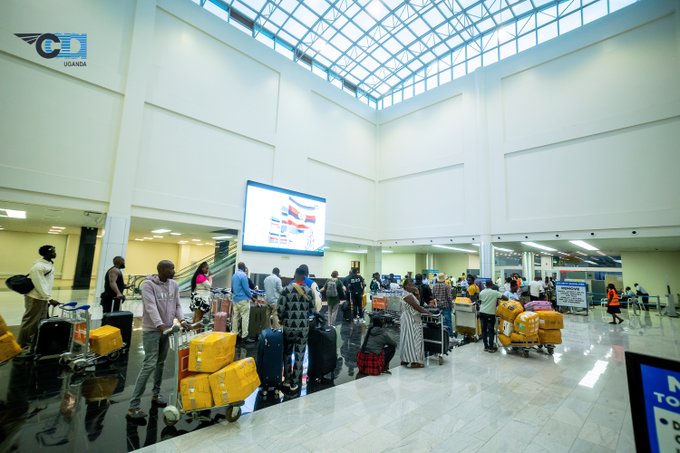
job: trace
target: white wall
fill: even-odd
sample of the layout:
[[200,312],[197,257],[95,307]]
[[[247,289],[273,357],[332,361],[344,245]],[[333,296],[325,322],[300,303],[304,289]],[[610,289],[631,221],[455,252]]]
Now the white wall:
[[676,294],[680,294],[680,252],[623,252],[621,255],[624,287],[629,285],[632,289],[635,283],[639,283],[652,295],[661,295],[663,303],[663,297],[667,292],[666,286],[670,284],[672,294],[676,295],[676,302],[678,302]]

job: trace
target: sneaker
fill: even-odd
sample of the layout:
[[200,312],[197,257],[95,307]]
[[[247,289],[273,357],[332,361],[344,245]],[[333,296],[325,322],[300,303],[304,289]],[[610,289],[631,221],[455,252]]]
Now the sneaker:
[[486,347],[484,348],[484,352],[488,352],[490,348]]
[[132,421],[140,421],[144,420],[147,416],[147,414],[140,409],[128,409],[126,416],[126,418]]
[[392,374],[390,370],[383,370],[381,374],[385,374],[390,375]]
[[490,353],[496,353],[498,350],[498,348],[491,348],[487,351]]
[[299,388],[297,384],[295,383],[289,385],[291,386],[289,387],[291,392],[296,392],[298,389]]
[[157,395],[153,397],[152,396],[151,404],[152,402],[152,406],[163,408],[167,407],[168,403],[165,400],[161,395]]

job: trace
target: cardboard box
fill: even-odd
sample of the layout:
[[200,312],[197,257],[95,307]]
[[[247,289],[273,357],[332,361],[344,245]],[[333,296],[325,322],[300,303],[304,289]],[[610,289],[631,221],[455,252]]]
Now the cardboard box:
[[189,345],[189,360],[188,369],[192,372],[199,372],[212,373],[221,369],[232,362],[235,354],[235,349],[237,334],[224,332],[210,332],[191,339]]
[[235,402],[244,400],[260,385],[260,381],[254,359],[251,357],[234,362],[220,370],[210,375],[209,380],[213,398],[216,406],[223,406]]
[[180,383],[180,392],[182,404],[184,411],[190,411],[210,408],[214,406],[209,380],[210,373],[197,373],[184,378]]

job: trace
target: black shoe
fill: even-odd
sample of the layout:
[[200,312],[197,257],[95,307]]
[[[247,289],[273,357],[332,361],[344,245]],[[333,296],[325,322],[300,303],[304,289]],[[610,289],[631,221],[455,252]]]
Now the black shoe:
[[607,324],[617,324],[617,322],[616,321],[612,321]]
[[128,409],[126,416],[126,417],[129,421],[134,422],[139,424],[143,424],[147,422],[146,421],[147,414],[145,413],[140,409]]
[[162,396],[158,395],[154,397],[153,396],[151,401],[152,405],[159,408],[163,408],[167,407],[168,403],[166,402]]
[[624,319],[620,319],[618,323],[620,324],[624,322]]
[[389,375],[393,374],[388,370],[383,370],[381,374],[385,374]]

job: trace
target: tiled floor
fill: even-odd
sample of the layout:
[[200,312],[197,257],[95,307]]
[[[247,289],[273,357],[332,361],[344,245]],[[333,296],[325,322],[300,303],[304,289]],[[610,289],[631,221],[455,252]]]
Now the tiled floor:
[[590,316],[566,316],[562,345],[556,349],[554,356],[532,351],[528,358],[503,351],[496,354],[483,353],[481,343],[456,348],[441,367],[433,362],[423,370],[396,368],[392,375],[361,379],[245,415],[236,423],[221,423],[148,447],[141,451],[195,451],[208,452],[231,451],[345,451],[568,452],[635,452],[623,352],[627,350],[674,358],[680,357],[680,319],[659,318],[653,311],[631,327],[629,319],[620,327],[602,322],[598,309]]

